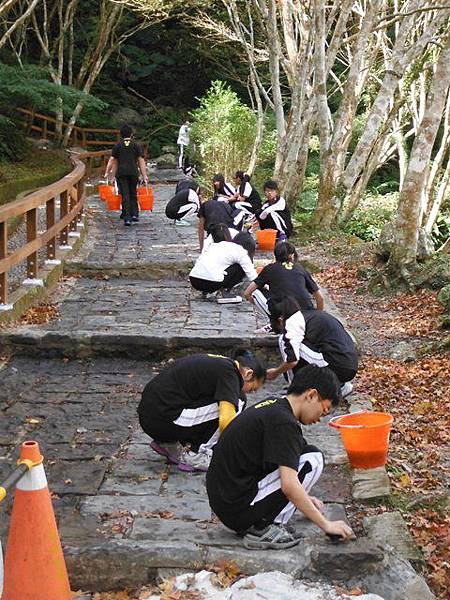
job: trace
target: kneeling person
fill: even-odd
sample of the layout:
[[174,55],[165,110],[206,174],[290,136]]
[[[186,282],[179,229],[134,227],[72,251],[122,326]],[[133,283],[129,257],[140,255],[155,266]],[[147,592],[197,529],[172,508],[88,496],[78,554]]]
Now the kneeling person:
[[251,351],[238,347],[233,353],[233,358],[206,354],[197,354],[184,357],[176,360],[148,383],[145,388],[138,409],[139,421],[144,431],[153,439],[151,446],[154,450],[176,464],[181,471],[206,471],[209,465],[212,448],[227,425],[246,405],[246,393],[257,390],[264,384],[267,369]]
[[310,365],[298,372],[290,386],[286,398],[265,400],[248,409],[228,426],[215,448],[206,480],[208,496],[212,510],[227,527],[244,535],[244,545],[251,549],[286,548],[296,545],[300,539],[288,522],[297,509],[317,525],[326,533],[347,539],[352,536],[352,529],[343,521],[328,521],[321,512],[322,503],[308,493],[319,478],[323,469],[323,455],[317,448],[306,443],[298,423],[307,425],[317,422],[333,405],[337,405],[341,396],[339,382],[334,373],[328,368]]

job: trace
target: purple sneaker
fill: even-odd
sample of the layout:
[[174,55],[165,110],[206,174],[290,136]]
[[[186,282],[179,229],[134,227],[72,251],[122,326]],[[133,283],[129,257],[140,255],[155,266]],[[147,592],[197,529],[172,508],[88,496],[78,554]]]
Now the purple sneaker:
[[168,459],[172,464],[178,464],[183,448],[178,442],[172,443],[168,443],[163,445],[158,442],[154,440],[150,443],[150,446],[154,451]]

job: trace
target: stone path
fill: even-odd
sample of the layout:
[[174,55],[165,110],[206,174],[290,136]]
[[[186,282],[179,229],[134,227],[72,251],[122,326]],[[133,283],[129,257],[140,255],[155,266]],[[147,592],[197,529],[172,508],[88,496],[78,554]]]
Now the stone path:
[[[246,574],[276,570],[309,579],[345,580],[350,586],[370,581],[369,591],[376,592],[387,600],[424,600],[431,597],[410,566],[381,545],[379,537],[364,536],[345,545],[332,545],[315,526],[297,516],[297,524],[305,539],[298,547],[287,551],[263,552],[244,550],[240,539],[225,528],[212,516],[205,492],[204,475],[181,473],[150,450],[149,440],[137,425],[136,409],[143,386],[174,354],[200,349],[228,351],[234,344],[245,342],[263,350],[272,365],[279,360],[274,348],[276,338],[253,335],[256,324],[249,304],[226,306],[201,301],[180,276],[196,256],[195,227],[173,227],[162,214],[173,187],[156,186],[156,212],[144,216],[137,227],[124,228],[117,214],[106,213],[99,200],[91,198],[89,241],[70,266],[71,273],[84,273],[62,282],[51,299],[59,304],[60,319],[40,326],[11,327],[0,332],[0,343],[14,354],[0,371],[0,478],[8,473],[17,455],[18,445],[26,439],[37,439],[41,445],[73,589],[109,590],[142,585],[158,576],[200,569],[221,559],[233,559]],[[351,484],[346,456],[338,434],[327,426],[325,422],[305,428],[305,437],[323,449],[328,466],[314,493],[325,501],[327,516],[346,520],[346,508],[351,500]],[[252,398],[252,402],[282,391],[282,380],[269,383]],[[7,522],[1,519],[0,535],[5,542]],[[402,572],[401,583],[390,584]],[[414,585],[422,595],[410,595]],[[10,509],[11,498],[6,501],[6,510]]]

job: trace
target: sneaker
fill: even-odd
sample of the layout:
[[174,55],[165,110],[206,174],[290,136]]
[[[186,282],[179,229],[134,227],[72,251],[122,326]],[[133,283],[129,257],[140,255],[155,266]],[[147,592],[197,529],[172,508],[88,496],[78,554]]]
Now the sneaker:
[[351,382],[347,382],[341,386],[341,394],[343,398],[347,396],[352,393],[353,389],[353,386]]
[[241,303],[242,301],[242,297],[228,290],[223,290],[217,298],[217,303],[222,304],[226,304]]
[[131,226],[132,223],[130,218],[125,218],[124,221],[124,225],[127,226]]
[[207,301],[216,300],[218,292],[202,292],[201,297],[201,299]]
[[304,532],[300,532],[296,530],[296,528],[292,525],[288,523],[281,526],[295,539],[299,540],[305,537]]
[[298,544],[300,540],[295,538],[284,526],[273,523],[262,530],[258,530],[253,527],[248,530],[244,536],[244,546],[248,549],[262,550],[269,549],[284,549],[292,547]]
[[137,216],[133,216],[132,218],[132,222],[135,223],[139,222],[139,217]]
[[189,221],[182,219],[180,219],[175,221],[175,225],[180,226],[191,226],[191,223]]
[[185,472],[191,472],[200,471],[205,472],[208,470],[212,455],[212,452],[194,452],[187,449],[182,452],[178,464],[178,469]]
[[271,324],[269,323],[267,323],[267,324],[255,330],[255,333],[260,334],[268,334],[275,333],[272,328]]
[[154,440],[150,444],[150,446],[154,451],[168,459],[172,464],[178,464],[183,448],[181,444],[177,442],[171,443],[161,443]]

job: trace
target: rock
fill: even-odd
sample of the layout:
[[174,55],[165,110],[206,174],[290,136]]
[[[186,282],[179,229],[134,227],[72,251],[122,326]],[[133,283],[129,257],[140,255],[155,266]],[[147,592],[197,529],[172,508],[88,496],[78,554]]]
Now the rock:
[[[377,254],[385,261],[389,259],[395,239],[395,224],[389,221],[383,228],[379,237],[378,242]],[[417,251],[417,258],[419,261],[423,261],[430,257],[434,252],[434,245],[431,236],[422,227],[419,232]]]
[[410,535],[402,515],[397,511],[365,517],[363,523],[368,535],[376,544],[382,540],[388,544],[403,558],[410,560],[421,560],[421,553],[415,545]]
[[51,141],[49,139],[41,138],[42,139],[32,140],[34,145],[38,148],[42,150],[53,149],[55,148],[55,144]]
[[450,284],[448,284],[441,288],[440,292],[438,294],[437,298],[440,303],[444,306],[445,310],[446,313],[450,313]]
[[156,164],[158,169],[175,169],[177,166],[177,159],[176,155],[170,153],[166,153],[155,159]]
[[365,538],[358,538],[347,542],[334,544],[330,542],[326,542],[321,545],[315,544],[311,551],[311,564],[313,572],[327,579],[345,581],[356,572],[372,571],[375,567],[382,565],[384,561],[384,552],[381,546],[370,542]]
[[137,128],[141,126],[143,122],[143,118],[140,113],[133,109],[125,107],[123,107],[111,116],[111,123],[113,127],[119,128],[125,124],[131,125],[132,127]]
[[397,343],[394,347],[390,352],[390,357],[396,360],[403,362],[410,362],[416,360],[417,356],[415,351],[413,345],[407,342],[402,341],[402,342]]
[[362,585],[373,592],[381,595],[387,600],[434,600],[435,598],[428,587],[423,578],[418,575],[408,561],[402,558],[392,551],[386,557],[386,562],[381,568],[361,573],[355,572],[355,576],[345,583],[348,587]]
[[165,145],[163,146],[162,146],[161,150],[163,154],[169,153],[170,154],[177,154],[177,149],[176,145]]
[[[217,585],[214,573],[205,570],[198,573],[187,573],[176,578],[174,588],[182,592],[199,592],[205,597],[216,600],[272,600],[276,598],[280,600],[322,600],[326,597],[330,600],[339,600],[342,596],[334,587],[323,583],[301,582],[294,580],[292,576],[276,571],[262,573],[239,580],[228,588],[224,589]],[[357,597],[361,600],[383,600],[380,596],[373,594],[364,594]],[[148,596],[145,600],[160,600],[161,596],[157,594]]]
[[371,469],[354,469],[353,476],[353,487],[352,494],[353,498],[360,500],[389,495],[390,493],[390,482],[385,467],[383,466]]

